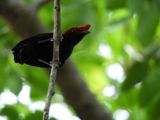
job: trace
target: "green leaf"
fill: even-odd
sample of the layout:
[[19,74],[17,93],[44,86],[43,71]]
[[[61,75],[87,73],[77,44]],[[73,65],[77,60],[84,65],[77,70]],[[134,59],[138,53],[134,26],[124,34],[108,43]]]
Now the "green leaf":
[[139,83],[139,82],[144,80],[146,75],[147,75],[148,68],[148,64],[146,60],[146,63],[145,61],[141,62],[138,61],[134,62],[132,66],[126,71],[126,78],[122,86],[122,90],[126,91],[127,90],[128,90],[133,87],[134,87],[135,84]]
[[107,0],[107,9],[109,9],[113,10],[126,7],[126,1],[128,0]]
[[12,58],[10,54],[6,53],[4,53],[8,50],[4,48],[3,48],[1,49],[0,50],[1,51],[0,54],[1,55],[0,62],[0,77],[1,75],[0,80],[0,92],[1,92],[6,88],[10,89],[15,95],[18,95],[22,87],[22,81],[15,70],[14,69],[10,64],[11,58]]
[[160,79],[159,81],[160,75],[160,68],[155,68],[151,71],[150,72],[146,78],[146,79],[142,84],[142,85],[140,93],[140,98],[139,96],[140,100],[140,104],[143,106],[146,106],[154,100],[154,98],[158,95],[160,95],[160,88],[159,90],[160,86]]
[[37,111],[34,113],[30,113],[30,114],[26,116],[24,120],[41,120],[43,115],[43,112],[41,111]]
[[4,115],[8,117],[9,119],[10,120],[18,120],[19,119],[19,115],[16,109],[12,106],[8,106],[10,105],[6,106],[0,111],[0,115]]
[[143,7],[142,5],[142,10],[138,15],[138,21],[137,36],[138,39],[142,45],[146,45],[150,44],[151,41],[153,41],[153,38],[156,32],[157,27],[159,23],[159,20],[160,14],[158,6],[155,4],[151,3],[149,4],[150,3],[146,4]]
[[127,0],[127,5],[131,13],[132,14],[136,13],[140,11],[141,11],[143,5],[145,0]]
[[53,10],[52,12],[53,6],[52,4],[48,4],[44,6],[38,11],[38,16],[41,21],[46,25],[50,32],[51,30],[52,32],[53,26],[53,21],[52,16],[53,18],[52,14]]
[[[42,96],[42,92],[43,91],[39,90],[40,89],[36,87],[31,85],[30,98],[31,96],[32,100],[38,100],[44,98],[44,93]],[[47,91],[46,92],[47,94]]]
[[160,109],[160,94],[158,95],[157,96],[157,97],[155,101],[153,101],[147,110],[148,110],[147,113],[148,111],[148,116],[149,120],[160,120],[159,107]]
[[[46,71],[42,69],[30,66],[24,66],[24,67],[23,71],[24,70],[26,74],[26,83],[27,81],[31,88],[31,98],[33,99],[37,99],[38,97],[38,99],[43,97],[46,96],[48,85],[49,80],[47,70]],[[33,93],[34,91],[34,95]]]
[[6,84],[7,88],[8,88],[16,95],[18,95],[22,88],[22,80],[18,79],[9,79],[7,82],[7,86]]

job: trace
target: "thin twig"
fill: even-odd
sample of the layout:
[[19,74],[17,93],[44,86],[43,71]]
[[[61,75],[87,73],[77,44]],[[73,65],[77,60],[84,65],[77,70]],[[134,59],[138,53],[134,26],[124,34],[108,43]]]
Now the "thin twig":
[[53,42],[54,40],[53,45],[53,62],[50,75],[50,80],[48,90],[47,99],[46,104],[44,109],[43,120],[48,120],[49,116],[49,111],[51,103],[52,97],[54,94],[54,90],[55,82],[57,74],[57,69],[59,65],[59,43],[61,39],[61,31],[60,26],[61,26],[60,22],[61,24],[60,17],[60,0],[54,0],[54,31]]

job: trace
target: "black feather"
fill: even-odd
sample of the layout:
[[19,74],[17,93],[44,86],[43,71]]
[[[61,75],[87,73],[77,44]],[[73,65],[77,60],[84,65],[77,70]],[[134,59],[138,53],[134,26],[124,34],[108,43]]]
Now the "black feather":
[[[51,66],[52,59],[53,55],[53,42],[52,37],[53,39],[53,34],[51,33],[41,33],[43,34],[38,34],[23,40],[20,42],[12,49],[14,57],[14,60],[16,63],[25,64],[23,63],[28,64],[33,66],[42,67],[46,67],[50,68]],[[74,30],[70,32],[62,35],[62,40],[60,43],[60,65],[58,66],[62,66],[65,62],[65,61],[70,55],[72,51],[74,46],[88,33],[90,32],[86,31],[82,31]]]

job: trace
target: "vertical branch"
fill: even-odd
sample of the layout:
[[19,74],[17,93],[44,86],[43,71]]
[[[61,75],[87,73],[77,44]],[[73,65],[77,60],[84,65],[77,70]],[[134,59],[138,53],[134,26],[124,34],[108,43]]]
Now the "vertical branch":
[[50,80],[48,90],[47,99],[44,110],[43,119],[44,120],[48,120],[49,116],[49,111],[51,103],[52,97],[54,94],[54,87],[57,74],[57,69],[59,65],[59,45],[61,38],[61,31],[60,27],[61,29],[60,25],[61,26],[60,22],[61,24],[60,17],[60,0],[54,0],[54,30],[53,35],[54,33],[53,38],[53,62],[50,75]]

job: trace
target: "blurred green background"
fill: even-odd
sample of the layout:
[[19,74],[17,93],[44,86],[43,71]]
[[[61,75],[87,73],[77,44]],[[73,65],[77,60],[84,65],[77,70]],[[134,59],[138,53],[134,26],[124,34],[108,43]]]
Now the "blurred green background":
[[[94,93],[98,100],[108,111],[112,113],[115,120],[160,120],[160,116],[159,112],[160,108],[160,34],[160,0],[61,0],[62,18],[62,30],[78,25],[89,24],[91,25],[90,33],[74,50],[71,57],[77,68],[84,79],[90,90]],[[0,17],[0,96],[0,119],[17,120],[28,120],[32,119],[37,120],[41,118],[42,107],[38,108],[37,106],[43,106],[43,102],[45,99],[48,82],[48,74],[45,70],[31,66],[15,64],[13,60],[13,56],[11,50],[20,39]],[[38,11],[38,16],[42,23],[47,27],[49,31],[53,31],[53,3],[49,3],[43,7]],[[52,104],[66,110],[70,117],[68,120],[77,120],[78,119],[72,110],[65,102],[58,87],[56,87],[56,93]],[[24,0],[23,3],[30,5],[34,4],[37,0]],[[53,117],[60,120],[67,120],[66,118],[60,118],[55,114]],[[22,97],[25,93],[27,97]],[[30,114],[32,110],[34,114]],[[8,97],[8,100],[3,98]]]

